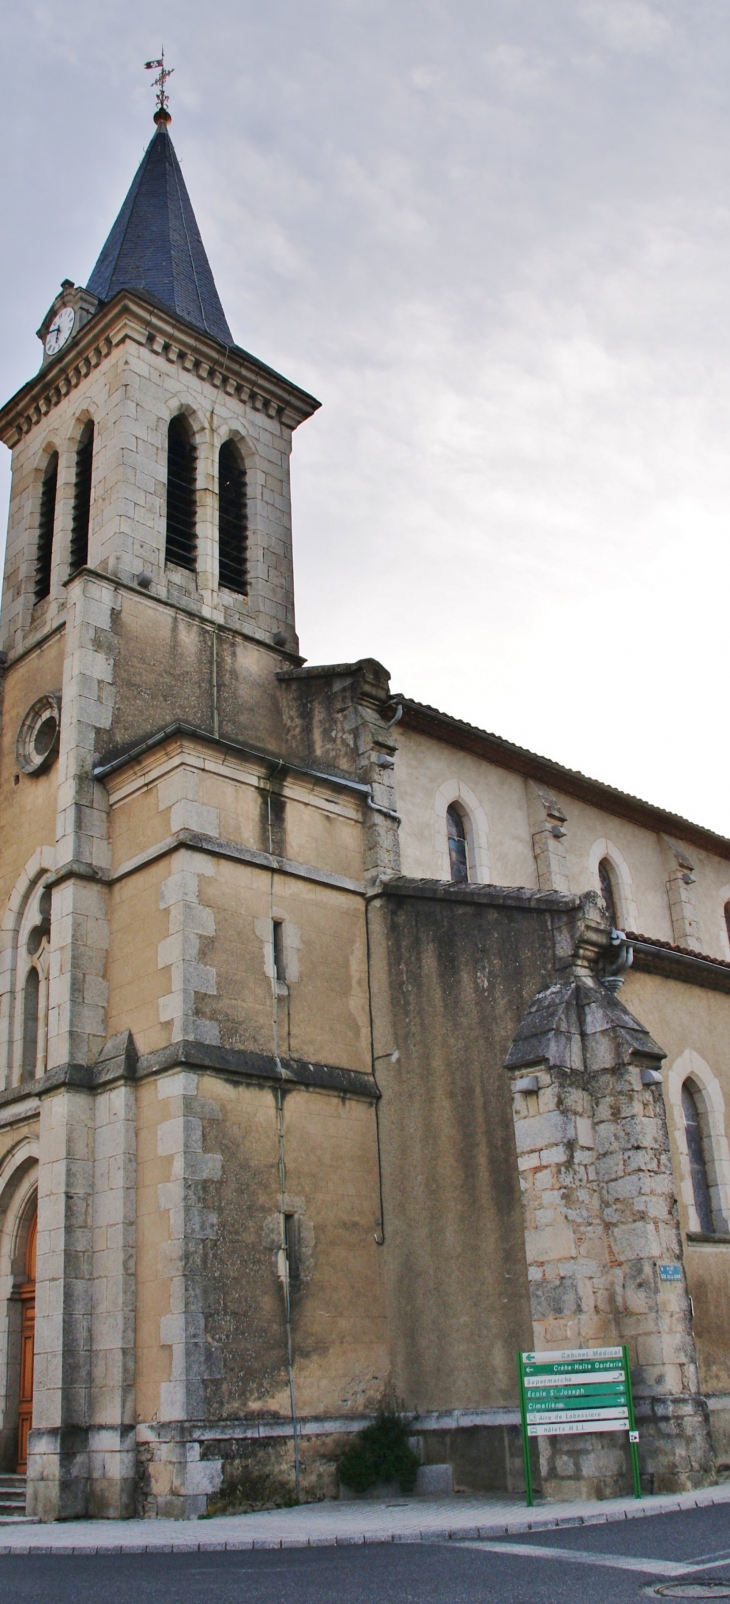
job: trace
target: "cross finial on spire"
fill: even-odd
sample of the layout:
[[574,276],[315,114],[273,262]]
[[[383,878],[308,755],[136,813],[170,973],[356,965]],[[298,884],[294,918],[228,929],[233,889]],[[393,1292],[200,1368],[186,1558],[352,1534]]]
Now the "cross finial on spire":
[[164,58],[164,45],[161,50],[161,57],[145,62],[146,70],[159,69],[159,73],[152,86],[157,92],[157,109],[153,119],[158,126],[170,124],[171,116],[168,110],[169,100],[165,87],[167,81],[175,69],[166,69]]

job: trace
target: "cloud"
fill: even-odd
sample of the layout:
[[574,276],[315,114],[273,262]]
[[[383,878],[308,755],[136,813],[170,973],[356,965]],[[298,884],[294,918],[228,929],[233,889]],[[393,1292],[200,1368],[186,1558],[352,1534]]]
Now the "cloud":
[[23,384],[40,361],[34,330],[64,275],[86,279],[151,131],[152,97],[141,64],[164,38],[172,79],[173,136],[230,324],[243,345],[320,397],[324,407],[293,439],[294,538],[299,630],[310,662],[376,654],[391,668],[400,689],[730,832],[724,703],[730,488],[727,289],[730,237],[726,171],[730,22],[726,0],[666,0],[666,4],[535,0],[324,0],[218,1],[203,13],[193,0],[161,0],[150,41],[148,6],[129,0],[123,12],[83,0],[45,0],[43,12],[9,11],[0,74],[0,135],[14,159],[5,164],[0,327],[4,395]]
[[614,50],[640,54],[651,54],[666,43],[671,33],[671,25],[665,12],[640,0],[585,0],[579,7],[579,13],[601,36],[604,42]]
[[410,78],[412,83],[415,88],[422,91],[427,90],[432,87],[438,80],[438,75],[433,69],[427,66],[414,66],[410,72]]

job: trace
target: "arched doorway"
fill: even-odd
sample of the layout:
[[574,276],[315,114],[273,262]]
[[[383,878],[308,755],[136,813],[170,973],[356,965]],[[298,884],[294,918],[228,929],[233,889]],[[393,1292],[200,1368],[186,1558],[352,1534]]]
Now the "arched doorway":
[[20,1377],[19,1382],[17,1472],[25,1474],[27,1470],[28,1440],[32,1424],[33,1400],[34,1345],[36,1268],[37,1210],[28,1227],[25,1258],[25,1279],[19,1290],[21,1305]]

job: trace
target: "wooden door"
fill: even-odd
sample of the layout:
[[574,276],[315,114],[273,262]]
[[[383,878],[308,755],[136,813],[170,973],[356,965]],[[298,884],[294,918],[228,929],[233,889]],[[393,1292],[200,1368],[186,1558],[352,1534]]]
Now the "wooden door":
[[17,1470],[20,1474],[27,1471],[28,1438],[32,1424],[33,1396],[35,1299],[37,1215],[35,1215],[29,1228],[27,1241],[25,1269],[26,1279],[20,1289],[21,1309],[21,1339],[18,1429],[18,1447]]

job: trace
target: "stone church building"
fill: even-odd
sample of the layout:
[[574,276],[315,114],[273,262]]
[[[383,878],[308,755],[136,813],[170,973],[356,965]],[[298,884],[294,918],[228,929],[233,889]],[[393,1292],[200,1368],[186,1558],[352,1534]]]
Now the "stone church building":
[[[300,655],[294,611],[289,465],[293,436],[319,403],[232,340],[162,110],[151,142],[86,288],[65,281],[40,326],[42,366],[0,412],[13,470],[1,623],[0,868],[0,1471],[27,1475],[27,1510],[42,1517],[196,1515],[233,1488],[244,1498],[337,1496],[337,1456],[385,1398],[403,1402],[425,1465],[449,1466],[456,1490],[517,1492],[522,1485],[515,1360],[518,1349],[628,1343],[646,1490],[699,1487],[730,1465],[730,841],[396,692],[377,660],[310,667]],[[548,1496],[615,1493],[630,1486],[624,1435],[540,1439],[534,1470]]]

